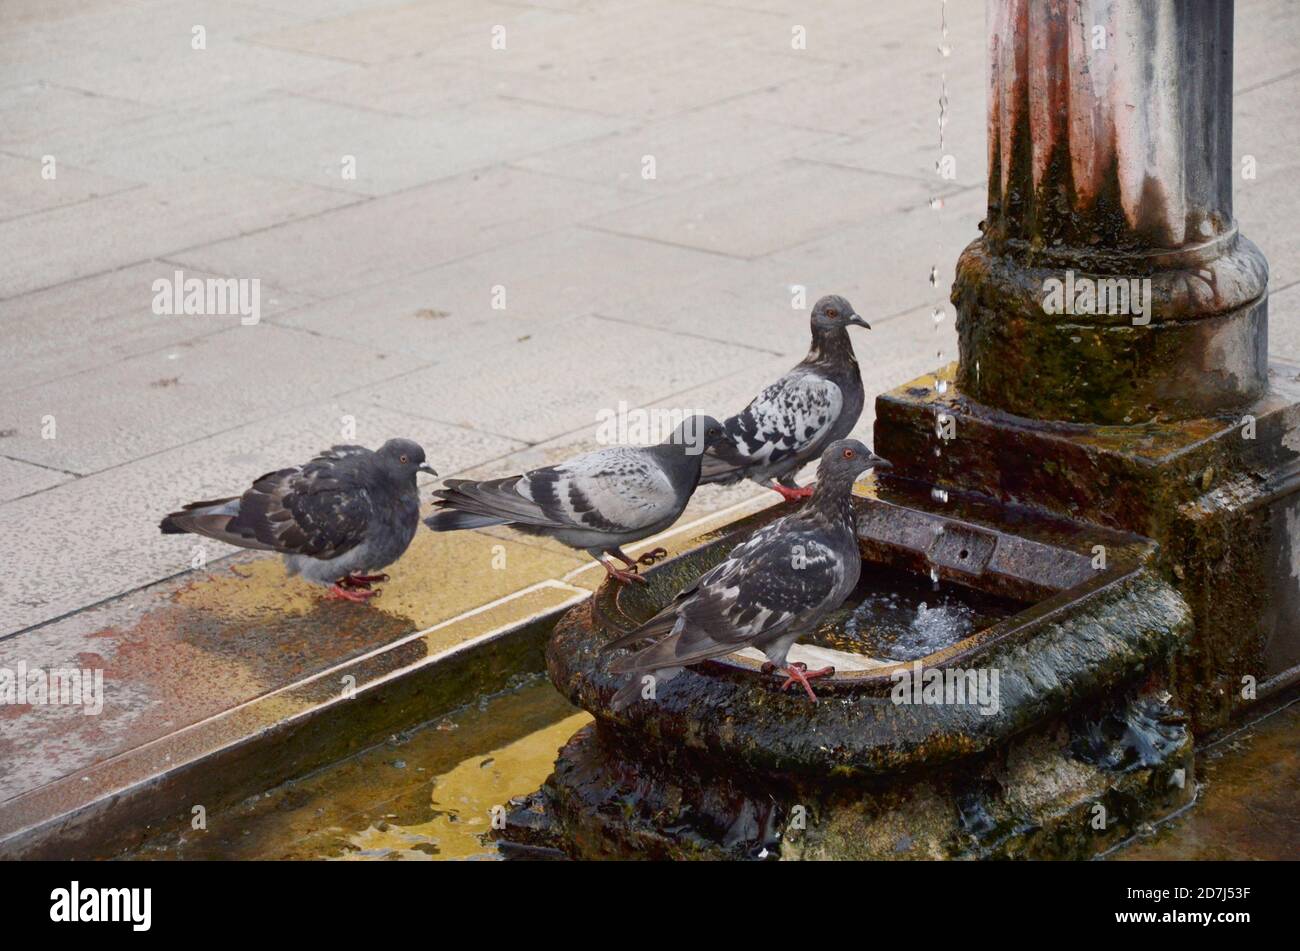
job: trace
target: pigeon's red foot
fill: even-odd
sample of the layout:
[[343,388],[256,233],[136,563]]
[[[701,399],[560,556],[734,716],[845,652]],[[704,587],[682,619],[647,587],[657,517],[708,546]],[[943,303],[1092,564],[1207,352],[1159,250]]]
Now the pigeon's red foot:
[[645,566],[651,566],[668,555],[667,550],[661,547],[658,547],[641,555],[637,560],[638,563]]
[[627,583],[636,582],[644,585],[648,583],[646,579],[637,573],[634,565],[627,570],[614,569],[609,563],[602,561],[601,563],[607,572],[607,576],[621,583]]
[[783,692],[797,682],[801,685],[811,701],[816,702],[817,697],[810,684],[810,680],[831,675],[835,672],[835,668],[830,666],[810,671],[804,663],[796,662],[787,665],[781,672],[785,674],[787,678],[780,687]]
[[340,578],[337,583],[340,587],[355,589],[369,589],[371,584],[379,582],[386,582],[390,580],[387,574],[364,575],[356,574],[350,574]]
[[815,489],[811,486],[793,488],[782,485],[776,482],[772,487],[776,491],[787,501],[795,501],[805,499],[812,496]]
[[332,585],[327,595],[327,600],[345,600],[357,603],[364,603],[373,598],[380,596],[381,592],[377,590],[361,589],[353,589],[342,586],[342,582]]

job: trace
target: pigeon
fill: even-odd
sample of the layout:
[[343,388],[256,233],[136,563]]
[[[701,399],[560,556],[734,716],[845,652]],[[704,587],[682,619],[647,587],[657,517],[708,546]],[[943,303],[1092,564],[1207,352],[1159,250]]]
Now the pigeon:
[[[612,673],[653,674],[659,684],[677,675],[684,666],[754,646],[768,657],[763,672],[779,671],[786,677],[782,691],[798,682],[812,701],[817,699],[809,681],[835,672],[831,666],[809,671],[803,663],[789,663],[786,656],[793,643],[841,605],[859,581],[861,563],[851,499],[853,482],[867,469],[891,465],[858,440],[844,438],[827,446],[820,460],[816,489],[809,502],[793,513],[764,526],[730,552],[728,557],[678,594],[673,602],[637,629],[603,646],[604,652],[630,647],[644,640],[656,640],[649,647],[610,663]],[[616,711],[639,697],[642,676],[635,676],[615,693],[611,704]]]
[[[445,489],[433,493],[440,500],[424,523],[434,531],[450,531],[505,524],[525,533],[551,537],[570,547],[585,550],[605,568],[608,577],[621,583],[646,581],[636,572],[637,565],[619,547],[665,530],[680,516],[699,482],[702,457],[710,441],[721,437],[721,424],[710,416],[687,416],[664,444],[647,447],[616,446],[604,448],[555,465],[492,481],[446,480]],[[648,565],[668,553],[658,548],[638,560]],[[628,570],[616,569],[604,558],[606,553],[620,560]]]
[[408,439],[389,439],[377,452],[358,445],[336,445],[302,466],[274,471],[261,476],[241,496],[192,503],[162,519],[160,527],[164,534],[194,533],[244,548],[275,551],[283,555],[290,575],[300,575],[311,582],[331,585],[329,598],[363,602],[381,593],[370,585],[388,580],[388,575],[361,573],[381,569],[397,560],[406,551],[418,527],[419,499],[416,483],[417,472],[436,475],[420,445]]
[[806,358],[781,378],[764,389],[742,412],[724,421],[724,438],[705,456],[701,484],[731,484],[746,478],[780,493],[787,500],[806,498],[813,493],[811,487],[799,487],[793,476],[805,464],[820,457],[827,444],[846,437],[856,425],[864,405],[864,389],[847,328],[851,325],[871,328],[846,299],[832,295],[819,299],[811,312],[812,346]]

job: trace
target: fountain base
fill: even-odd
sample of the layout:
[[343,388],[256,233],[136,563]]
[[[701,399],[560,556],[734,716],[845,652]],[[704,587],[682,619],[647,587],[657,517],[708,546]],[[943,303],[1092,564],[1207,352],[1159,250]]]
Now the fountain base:
[[[661,858],[818,858],[1006,856],[1077,857],[1096,854],[1187,803],[1194,794],[1191,739],[1185,718],[1162,689],[1190,631],[1190,612],[1180,596],[1151,570],[1156,550],[1144,538],[1043,518],[1028,520],[972,499],[937,500],[895,488],[887,500],[875,486],[855,500],[865,576],[894,589],[898,571],[979,593],[963,603],[1011,605],[1001,617],[915,660],[856,657],[851,642],[819,632],[810,639],[819,663],[830,659],[837,673],[818,682],[819,702],[777,690],[778,680],[760,673],[760,659],[737,655],[700,664],[657,686],[654,697],[615,711],[610,701],[626,677],[609,672],[603,645],[643,621],[753,529],[788,510],[780,506],[739,523],[732,534],[650,571],[644,588],[603,588],[561,620],[547,649],[548,674],[563,694],[596,717],[561,749],[554,773],[541,790],[515,804],[500,835],[510,854]],[[1098,567],[1089,551],[1100,538],[1111,556]]]
[[1154,696],[1139,696],[1043,726],[1005,748],[954,767],[903,780],[865,785],[828,779],[804,784],[773,777],[720,776],[674,766],[652,767],[622,746],[616,733],[595,723],[582,729],[561,749],[556,769],[543,788],[515,804],[502,838],[516,857],[564,855],[582,859],[870,860],[980,858],[1073,859],[1091,857],[1149,829],[1152,822],[1189,804],[1195,796],[1191,734],[1180,714]]

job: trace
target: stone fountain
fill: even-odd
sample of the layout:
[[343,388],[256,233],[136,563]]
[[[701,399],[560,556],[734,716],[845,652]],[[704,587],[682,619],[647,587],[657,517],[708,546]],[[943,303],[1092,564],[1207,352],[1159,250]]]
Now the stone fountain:
[[[838,668],[820,684],[821,702],[779,692],[754,657],[736,655],[690,669],[645,700],[615,712],[608,702],[623,679],[609,673],[601,645],[645,619],[777,509],[752,517],[698,550],[652,570],[646,587],[604,588],[560,622],[547,654],[554,685],[595,717],[563,747],[544,788],[516,803],[499,838],[507,852],[592,857],[710,858],[1081,857],[1097,854],[1195,800],[1195,742],[1300,680],[1300,371],[1267,362],[1267,262],[1232,217],[1232,1],[1123,3],[1118,0],[988,0],[988,208],[981,235],[962,253],[953,290],[960,344],[959,362],[878,397],[874,449],[895,464],[856,498],[864,573],[860,603],[804,645],[805,660]],[[949,639],[906,654],[871,634],[883,616],[861,613],[901,586],[903,576],[942,586],[951,599],[994,599],[999,608]]]

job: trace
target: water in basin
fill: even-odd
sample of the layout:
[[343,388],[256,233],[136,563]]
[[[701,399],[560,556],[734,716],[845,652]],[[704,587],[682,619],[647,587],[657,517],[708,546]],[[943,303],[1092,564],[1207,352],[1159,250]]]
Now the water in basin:
[[859,584],[844,606],[826,619],[813,636],[806,638],[805,643],[885,660],[913,661],[949,646],[1025,608],[1023,603],[946,581],[935,581],[923,575],[865,563]]

